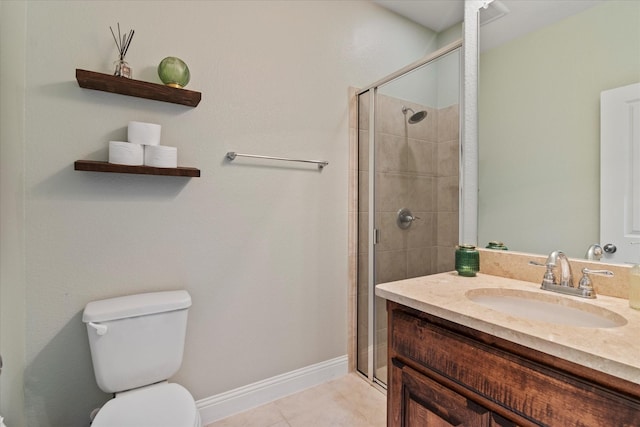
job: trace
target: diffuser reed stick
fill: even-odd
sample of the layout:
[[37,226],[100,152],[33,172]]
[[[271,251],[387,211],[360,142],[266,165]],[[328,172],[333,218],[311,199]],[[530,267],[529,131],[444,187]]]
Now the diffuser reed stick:
[[130,78],[132,77],[132,71],[125,59],[133,37],[136,31],[130,29],[129,32],[122,35],[119,22],[117,25],[118,33],[117,38],[112,27],[109,26],[119,54],[119,58],[116,62],[116,66],[114,74],[116,76],[120,76]]

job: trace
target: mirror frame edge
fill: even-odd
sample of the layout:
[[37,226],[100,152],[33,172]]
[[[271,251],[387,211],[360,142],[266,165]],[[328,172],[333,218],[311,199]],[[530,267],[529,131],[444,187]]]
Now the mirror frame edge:
[[460,204],[459,239],[461,243],[477,245],[478,237],[478,161],[479,141],[478,125],[479,119],[478,115],[479,53],[479,10],[488,6],[493,0],[465,0],[464,7],[463,36],[463,44],[462,127],[462,141],[460,153]]

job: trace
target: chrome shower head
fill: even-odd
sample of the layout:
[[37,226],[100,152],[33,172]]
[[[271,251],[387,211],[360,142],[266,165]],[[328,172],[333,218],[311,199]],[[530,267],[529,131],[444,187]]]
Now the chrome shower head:
[[403,106],[402,109],[402,113],[406,116],[408,111],[411,111],[412,115],[409,117],[408,122],[409,124],[413,124],[417,123],[421,121],[426,117],[428,113],[424,110],[422,110],[418,112],[416,112],[412,109],[408,107]]

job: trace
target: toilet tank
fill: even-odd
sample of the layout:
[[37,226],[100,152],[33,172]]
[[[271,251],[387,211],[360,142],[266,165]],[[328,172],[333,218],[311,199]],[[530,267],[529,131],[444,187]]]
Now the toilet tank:
[[83,322],[86,323],[94,371],[97,383],[101,390],[110,393],[114,393],[147,385],[167,379],[177,372],[182,362],[187,322],[187,312],[191,304],[191,298],[187,291],[179,290],[131,295],[90,302],[86,306],[83,313]]

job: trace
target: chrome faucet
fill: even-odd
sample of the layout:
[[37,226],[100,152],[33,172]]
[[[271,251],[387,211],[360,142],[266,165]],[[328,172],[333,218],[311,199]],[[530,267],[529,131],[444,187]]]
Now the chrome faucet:
[[584,257],[588,260],[594,260],[598,261],[602,258],[603,254],[603,248],[598,244],[594,244],[590,245]]
[[[542,266],[547,268],[542,280],[541,289],[560,293],[588,298],[596,298],[596,293],[587,274],[595,274],[612,277],[613,273],[607,270],[591,270],[586,268],[582,269],[583,277],[580,282],[578,287],[574,287],[571,266],[565,254],[560,251],[554,251],[548,257],[544,264],[533,261],[529,261],[529,265]],[[560,263],[560,282],[558,283],[553,269]]]
[[547,265],[556,266],[558,261],[560,262],[561,275],[560,286],[566,286],[573,287],[573,277],[570,264],[567,257],[563,252],[559,251],[553,251],[548,257],[546,263]]

